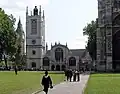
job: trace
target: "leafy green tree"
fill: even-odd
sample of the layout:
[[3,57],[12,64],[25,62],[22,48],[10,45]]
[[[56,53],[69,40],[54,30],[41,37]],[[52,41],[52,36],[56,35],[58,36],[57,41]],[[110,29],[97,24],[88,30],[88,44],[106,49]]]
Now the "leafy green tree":
[[27,59],[26,55],[22,55],[21,64],[22,66],[26,66]]
[[5,54],[10,56],[11,58],[14,54],[15,55],[17,47],[16,43],[17,35],[15,31],[14,24],[15,26],[15,21],[16,21],[12,14],[11,15],[7,15],[3,9],[1,7],[0,9],[0,42],[1,50],[0,48],[1,52],[0,52],[3,56],[4,54],[4,57],[6,68],[8,68],[7,65],[7,57],[6,59]]
[[96,60],[96,39],[97,25],[97,21],[91,21],[91,23],[87,24],[88,25],[84,27],[83,32],[84,30],[83,35],[87,35],[88,36],[87,49],[88,50],[90,55],[92,59],[92,60]]

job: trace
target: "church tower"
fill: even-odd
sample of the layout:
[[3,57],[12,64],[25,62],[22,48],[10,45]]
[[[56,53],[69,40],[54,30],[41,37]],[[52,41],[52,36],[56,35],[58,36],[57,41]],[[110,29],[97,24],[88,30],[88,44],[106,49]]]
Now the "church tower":
[[20,18],[19,17],[18,25],[16,31],[18,35],[19,41],[21,44],[21,55],[24,55],[25,53],[25,34],[23,30]]
[[28,13],[28,8],[27,6],[26,15],[26,46],[27,62],[27,69],[31,69],[32,68],[37,69],[41,69],[42,67],[42,56],[44,55],[45,45],[45,28],[44,30],[45,24],[44,26],[45,21],[44,16],[41,11],[41,5],[39,11],[39,13],[36,5],[34,9],[33,10],[33,14],[32,11],[30,16]]

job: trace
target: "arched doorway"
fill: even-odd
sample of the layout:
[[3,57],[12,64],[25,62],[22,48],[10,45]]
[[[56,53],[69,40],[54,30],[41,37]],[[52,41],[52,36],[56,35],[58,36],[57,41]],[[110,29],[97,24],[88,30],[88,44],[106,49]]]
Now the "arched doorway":
[[49,66],[50,62],[49,58],[48,57],[44,57],[43,60],[43,66]]
[[36,63],[34,62],[32,62],[32,68],[36,68]]
[[66,66],[64,65],[62,65],[62,70],[63,72],[66,68]]
[[61,48],[56,48],[55,53],[55,58],[57,62],[63,61],[63,49]]
[[69,60],[69,66],[76,66],[76,58],[74,57],[70,57]]
[[113,37],[113,69],[117,69],[115,68],[120,65],[120,49],[119,51],[120,47],[120,30],[118,31],[117,31],[115,35]]
[[55,66],[53,64],[51,67],[52,72],[53,71],[55,70]]
[[[112,39],[113,39],[112,42],[112,66],[115,71],[116,69],[120,71],[120,49],[119,51],[120,47],[120,27],[113,27],[113,32],[112,36],[113,34]],[[120,14],[119,14],[114,18],[113,22],[113,26],[116,25],[120,25]]]
[[60,65],[56,65],[56,71],[60,71]]

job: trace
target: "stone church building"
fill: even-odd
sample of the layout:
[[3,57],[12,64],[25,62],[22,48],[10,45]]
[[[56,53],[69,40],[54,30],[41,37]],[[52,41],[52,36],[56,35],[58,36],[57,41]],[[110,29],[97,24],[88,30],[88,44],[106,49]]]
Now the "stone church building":
[[68,69],[79,70],[82,66],[84,62],[84,64],[86,63],[88,64],[86,65],[91,64],[91,59],[88,52],[84,49],[69,49],[66,43],[66,45],[63,45],[59,43],[57,44],[56,42],[55,45],[51,45],[51,49],[49,50],[45,49],[47,50],[46,53],[43,58],[43,70],[47,69],[48,70],[53,70],[51,71],[55,70],[59,71],[60,70]]
[[97,70],[102,71],[115,71],[120,70],[120,49],[119,51],[120,45],[120,0],[98,0],[98,11],[97,28],[98,26],[97,33],[97,59],[96,66]]
[[[33,10],[33,14],[32,11],[30,16],[28,12],[28,8],[27,6],[26,15],[26,46],[27,64],[27,69],[31,69],[31,68],[43,70],[59,70],[57,71],[63,70],[67,68],[74,69],[78,69],[83,65],[82,63],[86,64],[91,63],[91,59],[87,50],[83,49],[70,49],[67,47],[67,43],[66,45],[63,45],[59,43],[55,43],[55,45],[51,45],[51,50],[48,50],[48,48],[47,43],[45,46],[45,19],[44,10],[42,13],[41,9],[41,5],[38,12],[37,6],[36,5],[34,9]],[[87,60],[88,59],[90,60]]]
[[33,14],[32,11],[30,16],[28,12],[28,8],[27,6],[26,13],[26,47],[27,63],[27,69],[32,69],[30,68],[35,67],[37,69],[41,69],[42,63],[42,57],[45,53],[45,20],[44,11],[45,10],[41,11],[41,5],[38,12],[37,6],[36,5],[34,9],[33,10]]

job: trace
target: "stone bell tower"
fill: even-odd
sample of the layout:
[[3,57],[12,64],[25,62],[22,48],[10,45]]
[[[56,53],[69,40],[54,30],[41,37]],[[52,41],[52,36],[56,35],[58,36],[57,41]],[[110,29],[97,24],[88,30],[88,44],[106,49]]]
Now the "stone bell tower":
[[26,46],[27,62],[27,69],[32,69],[30,68],[37,69],[41,69],[42,67],[42,58],[44,53],[45,47],[45,26],[44,22],[45,24],[45,20],[44,11],[42,14],[41,9],[41,5],[38,12],[38,9],[36,5],[34,9],[33,10],[33,14],[32,11],[30,16],[28,13],[28,8],[27,6],[26,13]]

